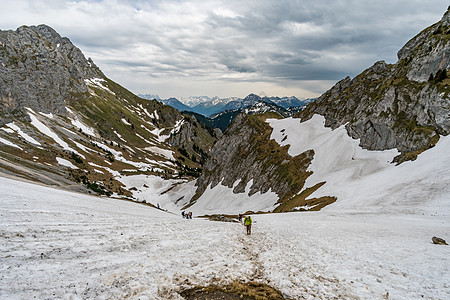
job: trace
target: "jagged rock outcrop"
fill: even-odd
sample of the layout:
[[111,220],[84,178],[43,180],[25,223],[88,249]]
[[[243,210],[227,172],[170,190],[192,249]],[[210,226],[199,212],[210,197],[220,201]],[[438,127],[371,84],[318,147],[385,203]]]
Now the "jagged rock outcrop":
[[421,152],[433,146],[439,139],[439,135],[447,135],[450,131],[450,120],[449,116],[450,108],[449,98],[450,90],[447,74],[449,67],[450,45],[450,11],[447,11],[441,21],[424,30],[406,44],[398,53],[399,61],[395,64],[387,64],[383,61],[377,62],[371,67],[352,79],[348,77],[342,80],[297,115],[304,121],[309,119],[315,114],[320,114],[326,117],[326,126],[333,128],[346,124],[349,135],[356,139],[360,139],[360,145],[366,149],[375,150],[382,150],[396,148],[403,153],[396,160],[400,162],[409,159],[413,159]]
[[88,88],[84,80],[92,78],[104,78],[103,74],[90,59],[86,59],[80,50],[72,44],[68,38],[62,37],[53,29],[45,25],[37,26],[23,26],[14,31],[0,31],[0,126],[14,115],[22,116],[26,119],[27,115],[22,113],[24,107],[29,107],[37,111],[65,115],[65,101],[77,100],[80,96],[88,92]]
[[419,82],[426,82],[429,78],[430,74],[436,74],[437,70],[448,69],[450,60],[450,52],[448,36],[450,33],[450,9],[444,15],[440,22],[424,30],[412,39],[406,43],[404,47],[398,51],[398,57],[399,61],[406,60],[408,63],[407,79]]
[[185,161],[188,160],[201,165],[206,161],[209,152],[217,139],[216,134],[213,129],[207,127],[193,116],[184,113],[184,122],[178,130],[170,135],[168,142],[171,146],[176,147],[183,156]]
[[265,121],[265,116],[260,116],[240,114],[226,131],[224,135],[214,146],[206,163],[202,174],[198,179],[197,184],[198,188],[193,200],[197,199],[205,190],[209,186],[214,187],[219,184],[233,188],[233,193],[244,193],[249,181],[252,181],[249,192],[250,196],[257,192],[265,193],[270,190],[278,195],[281,201],[287,200],[301,190],[306,179],[311,174],[306,171],[313,157],[313,151],[308,151],[300,155],[292,157],[287,153],[289,146],[281,147],[274,141],[270,139],[272,129]]

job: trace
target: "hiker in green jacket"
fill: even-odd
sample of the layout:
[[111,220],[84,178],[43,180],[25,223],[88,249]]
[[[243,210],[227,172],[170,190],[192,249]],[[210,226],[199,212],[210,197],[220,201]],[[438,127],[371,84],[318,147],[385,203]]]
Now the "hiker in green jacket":
[[247,236],[248,235],[252,234],[251,233],[251,228],[252,220],[250,216],[246,216],[244,219],[244,224],[246,227]]

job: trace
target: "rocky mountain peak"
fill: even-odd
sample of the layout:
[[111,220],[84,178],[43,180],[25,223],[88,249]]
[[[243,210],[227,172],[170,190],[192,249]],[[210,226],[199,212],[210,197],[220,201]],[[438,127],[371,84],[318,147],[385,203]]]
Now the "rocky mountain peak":
[[323,115],[326,119],[326,125],[334,129],[344,124],[348,132],[354,139],[359,139],[362,147],[372,150],[383,150],[396,148],[403,153],[397,160],[413,159],[421,152],[433,146],[439,139],[439,135],[447,135],[450,131],[450,125],[448,105],[450,91],[447,70],[449,69],[450,43],[449,11],[447,11],[442,20],[425,29],[409,41],[398,53],[399,61],[395,64],[387,64],[383,61],[378,62],[352,79],[348,77],[342,80],[298,115],[303,120],[307,120],[315,114]]
[[0,125],[11,119],[13,115],[18,116],[22,115],[26,119],[27,115],[23,114],[25,106],[41,112],[65,115],[65,101],[76,101],[82,96],[88,94],[88,89],[85,80],[92,78],[106,78],[92,60],[85,58],[80,49],[73,45],[69,39],[61,36],[53,29],[45,24],[36,26],[23,26],[14,31],[0,31],[0,79]]
[[245,100],[257,100],[261,99],[261,97],[255,94],[252,93],[250,94],[243,99]]
[[397,55],[400,62],[404,63],[408,79],[419,82],[426,82],[429,78],[431,74],[436,74],[439,70],[448,69],[450,64],[450,13],[448,10],[439,22],[425,29],[409,41],[399,50]]
[[[18,31],[23,31],[32,30],[39,33],[39,34],[54,45],[61,44],[63,39],[54,29],[47,25],[43,24],[40,25],[27,27],[28,26],[23,26],[18,29]],[[70,42],[69,38],[64,38],[64,40]]]
[[450,6],[449,6],[446,13],[445,12],[441,20],[441,21],[444,26],[449,26],[450,24]]
[[377,62],[370,68],[376,73],[380,73],[384,71],[388,68],[388,64],[383,60]]

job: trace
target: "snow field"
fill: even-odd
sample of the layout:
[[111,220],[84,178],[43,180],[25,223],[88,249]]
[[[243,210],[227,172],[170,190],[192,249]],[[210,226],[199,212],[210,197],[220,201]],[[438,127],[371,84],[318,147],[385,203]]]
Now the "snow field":
[[[278,201],[278,196],[270,190],[262,195],[259,191],[251,196],[248,196],[253,180],[250,180],[247,185],[244,193],[234,194],[233,189],[240,181],[236,181],[232,189],[220,183],[212,189],[210,184],[200,198],[188,209],[193,211],[197,215],[228,214],[232,214],[236,215],[240,213],[244,213],[250,211],[271,211],[277,206],[273,205]],[[195,191],[191,194],[194,195]]]
[[264,238],[253,240],[254,247],[260,249],[259,257],[266,272],[266,279],[290,297],[312,299],[351,299],[355,298],[368,299],[381,299],[389,292],[389,299],[446,299],[450,294],[450,284],[448,248],[432,244],[431,239],[433,235],[449,235],[449,222],[444,218],[402,216],[394,215],[352,214],[342,215],[320,212],[259,215],[256,224],[258,231],[264,232]]
[[245,235],[243,226],[236,223],[213,222],[199,219],[187,220],[175,215],[132,202],[82,195],[16,181],[0,178],[0,226],[1,246],[0,299],[84,299],[88,298],[103,299],[180,299],[177,293],[181,288],[196,285],[225,284],[235,281],[257,281],[268,284],[282,291],[285,296],[292,299],[340,298],[355,299],[382,299],[387,293],[394,299],[414,299],[421,298],[446,299],[450,294],[450,258],[447,246],[438,246],[430,243],[433,235],[449,239],[450,221],[445,216],[357,213],[340,214],[329,212],[254,215],[253,235]]
[[322,210],[343,211],[362,210],[366,212],[387,212],[395,210],[408,213],[429,212],[435,210],[450,216],[450,203],[448,199],[450,192],[450,154],[448,150],[450,146],[450,136],[441,136],[440,140],[436,146],[420,154],[415,161],[405,162],[398,166],[390,163],[395,156],[399,154],[397,150],[373,151],[362,149],[359,145],[359,140],[355,140],[349,137],[344,125],[334,130],[324,127],[325,120],[323,116],[314,115],[310,120],[300,123],[299,119],[267,120],[274,129],[271,137],[282,146],[290,145],[289,154],[294,156],[312,148],[315,153],[314,158],[308,169],[314,172],[307,180],[304,188],[313,186],[317,183],[325,181],[327,182],[309,197],[336,196],[338,201]]
[[2,221],[0,227],[1,235],[5,242],[0,247],[2,260],[0,299],[30,299],[34,297],[56,299],[70,298],[74,299],[97,298],[101,299],[124,298],[131,295],[135,299],[177,299],[176,291],[184,284],[200,284],[214,280],[233,280],[242,278],[241,272],[235,272],[239,267],[239,254],[234,237],[237,233],[235,224],[222,224],[201,220],[184,220],[180,216],[167,213],[131,202],[85,196],[12,181],[1,178],[0,185],[3,193],[0,197]]

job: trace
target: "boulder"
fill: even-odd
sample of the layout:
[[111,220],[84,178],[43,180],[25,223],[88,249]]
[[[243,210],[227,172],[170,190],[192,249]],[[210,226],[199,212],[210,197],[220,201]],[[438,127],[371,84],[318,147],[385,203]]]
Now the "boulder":
[[432,241],[434,244],[443,245],[448,245],[444,239],[434,236],[432,239]]

